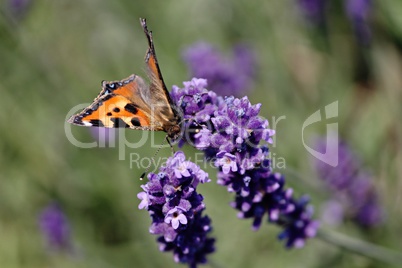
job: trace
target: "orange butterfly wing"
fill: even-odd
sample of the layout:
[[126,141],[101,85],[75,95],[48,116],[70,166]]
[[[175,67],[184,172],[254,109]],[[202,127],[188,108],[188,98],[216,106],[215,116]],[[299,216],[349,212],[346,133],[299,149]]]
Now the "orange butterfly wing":
[[119,128],[123,127],[128,128],[146,130],[163,130],[161,125],[153,119],[146,99],[141,94],[141,92],[147,89],[141,77],[132,74],[131,76],[120,81],[102,82],[102,90],[98,96],[91,105],[78,114],[71,117],[68,122],[78,125],[85,126],[89,126],[115,128]]
[[168,133],[169,137],[176,138],[180,130],[179,123],[180,119],[173,107],[173,103],[165,85],[163,79],[156,57],[152,38],[152,34],[147,28],[145,19],[140,19],[141,23],[147,38],[149,47],[146,54],[145,61],[147,65],[151,81],[151,86],[146,86],[142,78],[134,74],[125,79],[118,81],[102,82],[102,90],[91,105],[86,108],[81,112],[71,117],[68,122],[78,125],[114,128],[122,127],[134,129],[164,131]]
[[98,109],[94,110],[88,110],[84,112],[82,118],[78,117],[71,123],[77,123],[81,125],[105,127],[112,128],[116,128],[123,127],[137,129],[135,128],[141,127],[145,128],[150,126],[150,121],[149,116],[140,110],[133,104],[129,102],[127,98],[117,95],[107,95],[104,97],[99,99],[97,105],[99,104]]

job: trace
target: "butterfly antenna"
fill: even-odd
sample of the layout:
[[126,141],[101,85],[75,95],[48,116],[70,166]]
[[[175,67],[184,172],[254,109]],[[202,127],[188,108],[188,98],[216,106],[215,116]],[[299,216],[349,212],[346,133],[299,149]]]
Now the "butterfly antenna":
[[[144,172],[142,174],[141,173],[140,180],[144,180],[143,179],[148,172],[153,162],[154,161],[150,161],[150,163]],[[152,160],[154,159],[161,149],[163,147],[165,140],[163,140],[163,141],[158,148],[154,154],[152,158]],[[166,139],[168,142],[171,147],[169,140]]]
[[175,152],[175,151],[168,137],[168,135],[166,135],[165,139],[171,148],[172,152],[173,156]]

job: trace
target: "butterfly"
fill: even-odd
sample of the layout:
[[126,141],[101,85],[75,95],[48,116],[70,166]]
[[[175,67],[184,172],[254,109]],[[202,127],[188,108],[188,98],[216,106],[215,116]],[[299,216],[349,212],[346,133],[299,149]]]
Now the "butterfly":
[[94,99],[93,103],[78,114],[72,116],[67,122],[82,126],[114,128],[126,128],[142,130],[159,131],[165,131],[170,139],[177,139],[181,131],[180,125],[181,119],[174,105],[164,82],[156,56],[152,34],[148,29],[145,19],[140,19],[140,22],[148,41],[148,49],[145,56],[145,62],[148,68],[149,77],[151,82],[148,86],[140,76],[133,74],[123,80],[117,81],[102,81],[102,89],[98,96]]

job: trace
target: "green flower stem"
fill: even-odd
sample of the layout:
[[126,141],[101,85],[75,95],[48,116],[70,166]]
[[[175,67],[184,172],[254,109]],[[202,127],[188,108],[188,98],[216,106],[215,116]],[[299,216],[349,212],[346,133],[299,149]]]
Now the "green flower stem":
[[343,248],[347,250],[369,258],[386,263],[396,265],[399,267],[402,263],[402,254],[386,248],[367,242],[338,233],[337,232],[319,229],[317,234],[317,238],[334,245]]

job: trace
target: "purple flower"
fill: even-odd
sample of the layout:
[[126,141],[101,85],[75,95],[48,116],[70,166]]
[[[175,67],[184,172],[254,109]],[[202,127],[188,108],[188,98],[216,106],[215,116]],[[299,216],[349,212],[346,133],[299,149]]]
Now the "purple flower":
[[187,168],[188,162],[182,162],[176,166],[175,167],[174,169],[175,175],[177,178],[188,177],[190,176],[190,173],[188,169]]
[[150,201],[148,198],[148,194],[145,192],[141,192],[137,194],[137,196],[141,201],[139,205],[138,206],[139,209],[143,209],[145,208],[147,209],[149,205]]
[[23,18],[28,10],[32,3],[32,1],[30,0],[8,0],[8,8],[10,12],[10,13],[13,17],[14,18],[19,19]]
[[197,148],[200,149],[206,148],[210,146],[211,132],[210,130],[206,128],[202,128],[202,129],[196,131],[196,135],[195,133],[194,138],[196,140],[195,144],[197,144]]
[[173,86],[171,95],[172,99],[182,109],[184,118],[183,127],[186,131],[185,131],[181,141],[179,141],[179,146],[185,145],[186,141],[198,149],[205,149],[209,147],[211,137],[211,130],[202,126],[196,122],[200,122],[211,125],[211,117],[213,117],[216,107],[217,97],[215,93],[206,89],[207,83],[205,79],[200,79],[194,78],[190,81],[183,83],[184,88],[180,88],[177,86]]
[[199,183],[204,183],[209,181],[207,173],[200,169],[200,167],[193,163],[185,160],[185,156],[183,152],[179,151],[169,158],[158,174],[150,173],[148,176],[149,181],[141,187],[145,190],[137,195],[141,202],[139,206],[140,209],[147,209],[152,219],[152,224],[150,228],[150,233],[159,235],[158,240],[161,251],[173,251],[175,262],[187,263],[191,267],[196,267],[197,264],[206,263],[206,255],[214,251],[214,239],[208,237],[208,234],[211,230],[210,219],[206,216],[202,216],[202,212],[205,208],[202,195],[196,193],[196,188]]
[[[370,25],[369,21],[373,5],[371,0],[344,0],[344,7],[346,15],[350,21],[357,39],[361,44],[368,45],[371,39],[371,32]],[[309,22],[316,26],[325,26],[327,16],[331,14],[327,11],[327,5],[333,4],[333,1],[321,0],[297,0],[300,9],[303,14]],[[334,6],[330,7],[334,9]]]
[[218,184],[226,186],[229,192],[235,192],[235,201],[230,205],[239,211],[238,216],[242,218],[253,218],[253,229],[258,230],[266,214],[268,221],[283,226],[284,230],[280,236],[281,240],[285,238],[287,247],[299,247],[303,245],[305,240],[315,235],[318,223],[312,220],[312,211],[306,198],[294,199],[292,195],[293,191],[284,187],[285,181],[282,175],[272,172],[269,159],[267,143],[272,143],[272,137],[275,132],[268,128],[268,121],[259,116],[261,104],[251,105],[247,97],[239,99],[232,97],[223,98],[217,96],[214,92],[205,90],[206,84],[205,80],[193,78],[190,82],[184,83],[184,88],[173,87],[172,98],[183,111],[185,120],[184,126],[185,134],[180,142],[180,146],[187,143],[205,152],[206,158],[212,160],[218,168]]
[[325,14],[326,4],[327,0],[298,0],[298,3],[300,8],[303,13],[304,16],[311,22],[316,25],[321,24],[324,22],[325,18]]
[[210,44],[201,42],[193,45],[184,51],[183,55],[192,76],[205,78],[208,82],[209,88],[221,95],[235,95],[237,96],[246,91],[250,88],[254,77],[255,62],[255,58],[250,49],[244,45],[237,45],[233,50],[233,58],[231,59],[225,57],[216,49]]
[[321,217],[323,222],[330,225],[335,226],[337,226],[341,224],[344,219],[344,209],[342,203],[336,200],[333,199],[328,201],[321,206],[322,213]]
[[[358,224],[364,227],[371,227],[380,224],[383,219],[383,213],[380,205],[378,202],[378,196],[371,176],[363,168],[359,159],[345,142],[340,141],[338,144],[338,165],[333,167],[317,159],[313,160],[319,178],[323,180],[330,191],[334,193],[333,199],[343,205],[345,216],[352,219]],[[325,151],[326,143],[326,139],[317,139],[316,144],[317,151]]]
[[235,155],[233,155],[224,151],[221,151],[221,152],[217,154],[217,161],[215,162],[216,166],[221,167],[222,167],[222,169],[223,173],[228,174],[230,171],[235,172],[238,170],[236,162],[236,158]]
[[187,217],[185,216],[184,212],[186,212],[183,208],[176,206],[176,207],[168,211],[166,216],[165,217],[165,223],[170,224],[175,229],[179,228],[179,224],[183,224],[184,225],[188,223]]
[[39,217],[39,225],[48,248],[51,251],[55,250],[58,251],[64,250],[67,251],[71,250],[70,231],[70,227],[68,223],[67,219],[65,215],[61,209],[56,203],[52,203],[43,209]]
[[304,246],[306,239],[310,238],[315,236],[319,225],[318,221],[312,221],[311,219],[313,212],[312,206],[307,206],[309,199],[305,196],[298,200],[292,200],[292,205],[295,206],[293,210],[286,214],[286,217],[284,217],[283,224],[287,225],[287,228],[279,235],[279,239],[284,240],[282,239],[287,239],[286,246],[289,247],[293,247],[300,248]]
[[346,12],[351,22],[355,32],[357,38],[361,43],[366,45],[370,43],[371,37],[371,31],[369,25],[369,20],[370,14],[372,10],[372,0],[346,0],[345,6]]

